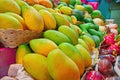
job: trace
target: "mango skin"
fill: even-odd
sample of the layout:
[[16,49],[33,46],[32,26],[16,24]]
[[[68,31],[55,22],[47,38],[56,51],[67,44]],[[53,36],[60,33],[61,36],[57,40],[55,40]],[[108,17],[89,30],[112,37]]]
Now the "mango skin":
[[56,49],[52,51],[48,54],[47,60],[48,70],[50,74],[54,80],[80,80],[80,75],[79,70],[76,64],[68,57],[59,49]]
[[23,63],[23,57],[27,54],[31,53],[32,52],[30,48],[27,44],[20,44],[22,45],[18,46],[16,53],[16,63],[21,64]]
[[56,29],[57,28],[56,23],[56,21],[52,14],[48,11],[43,9],[41,10],[39,10],[39,14],[42,16],[44,23],[45,30],[54,29]]
[[49,74],[48,72],[47,65],[47,60],[45,56],[39,54],[33,53],[35,54],[28,54],[24,56],[23,61],[23,65],[26,70],[31,76],[37,80],[53,80]]
[[21,9],[19,5],[17,4],[15,0],[0,0],[0,13],[9,12],[13,12],[19,15],[21,14]]
[[42,32],[44,29],[44,22],[42,17],[36,9],[31,6],[22,6],[22,15],[25,21],[25,25],[26,24],[28,29],[38,32]]
[[16,29],[22,29],[23,31],[23,27],[21,23],[14,17],[10,15],[4,13],[0,13],[0,28],[5,29],[11,28]]
[[92,63],[92,58],[90,54],[87,50],[87,49],[82,46],[81,44],[78,44],[74,46],[78,49],[82,56],[85,63],[85,64],[86,69],[87,67],[91,67]]
[[53,50],[54,49],[58,48],[56,44],[52,41],[48,39],[42,38],[38,39],[34,39],[30,41],[30,46],[32,50],[36,53],[43,54],[41,55],[47,56],[49,52]]
[[69,43],[63,42],[65,43],[62,43],[58,46],[60,50],[61,50],[71,59],[76,63],[79,69],[80,75],[81,77],[83,75],[85,68],[85,63],[84,63],[82,55],[80,54],[78,49],[73,45]]
[[58,31],[54,30],[47,30],[43,33],[43,37],[49,39],[53,41],[58,45],[63,42],[65,42],[72,43],[70,39],[64,34]]

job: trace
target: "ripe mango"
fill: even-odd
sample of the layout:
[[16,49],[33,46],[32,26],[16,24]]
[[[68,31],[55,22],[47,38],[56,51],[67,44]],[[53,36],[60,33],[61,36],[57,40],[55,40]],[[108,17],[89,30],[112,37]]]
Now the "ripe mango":
[[71,40],[64,34],[58,31],[54,30],[48,30],[43,33],[43,37],[49,39],[53,41],[58,45],[63,42],[66,42],[71,43]]
[[44,29],[44,23],[42,17],[36,9],[31,6],[23,6],[22,9],[22,15],[24,19],[28,29],[39,32],[42,32]]
[[80,75],[79,70],[77,66],[74,62],[73,60],[72,60],[67,56],[59,49],[55,49],[49,53],[47,59],[48,70],[50,74],[54,80],[80,80]]
[[28,45],[26,44],[22,44],[18,46],[16,53],[16,63],[21,64],[23,63],[23,57],[27,54],[32,52]]
[[44,26],[45,30],[54,29],[56,29],[57,28],[56,23],[56,21],[54,17],[49,11],[43,9],[39,11],[39,12],[42,17],[44,22]]
[[72,42],[72,44],[77,44],[78,42],[78,37],[75,32],[74,30],[69,27],[65,25],[61,25],[60,27],[59,25],[58,31],[61,32],[67,36]]
[[44,6],[39,4],[36,4],[32,6],[38,11],[42,9],[46,9],[44,10],[48,9]]
[[76,47],[69,43],[64,43],[66,42],[62,43],[59,45],[59,48],[70,58],[76,63],[79,69],[80,75],[81,76],[82,76],[85,69],[85,67],[83,59],[81,55]]
[[29,4],[26,4],[28,3],[22,0],[15,0],[16,2],[20,7],[21,9],[23,5],[24,6],[29,6]]
[[11,12],[6,12],[5,14],[11,15],[12,16],[16,18],[22,25],[24,30],[28,28],[27,27],[23,18],[24,17],[22,17],[19,15],[15,13]]
[[60,6],[60,10],[63,14],[67,15],[71,15],[72,13],[72,9],[70,7],[66,6],[62,6],[61,8]]
[[53,17],[54,15],[55,21],[56,19],[57,26],[64,25],[70,26],[70,22],[62,15],[64,14],[56,13],[52,13]]
[[10,15],[4,13],[0,13],[0,28],[6,29],[10,28],[17,29],[23,29],[23,27],[21,23],[14,17]]
[[21,13],[21,9],[19,5],[14,1],[16,0],[0,0],[0,13],[8,12],[12,12],[16,13],[20,15]]
[[34,39],[30,41],[30,46],[35,53],[38,53],[43,55],[45,56],[49,55],[47,54],[54,49],[58,48],[56,44],[52,41],[48,39],[42,38],[38,39]]
[[38,2],[39,4],[44,6],[48,8],[52,8],[53,6],[50,0],[38,0]]
[[24,56],[23,61],[23,65],[26,70],[31,76],[37,80],[53,80],[49,74],[47,66],[47,58],[44,56],[39,54],[33,53],[35,54],[28,54]]
[[90,67],[92,64],[92,58],[90,54],[81,44],[77,44],[75,47],[78,49],[82,56],[85,63],[85,67]]

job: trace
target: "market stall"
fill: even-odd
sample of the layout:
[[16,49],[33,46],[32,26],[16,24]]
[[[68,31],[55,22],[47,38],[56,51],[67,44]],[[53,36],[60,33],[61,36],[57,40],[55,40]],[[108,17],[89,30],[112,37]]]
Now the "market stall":
[[105,19],[98,7],[99,4],[97,0],[0,0],[0,80],[120,80],[120,35],[119,26],[114,19]]

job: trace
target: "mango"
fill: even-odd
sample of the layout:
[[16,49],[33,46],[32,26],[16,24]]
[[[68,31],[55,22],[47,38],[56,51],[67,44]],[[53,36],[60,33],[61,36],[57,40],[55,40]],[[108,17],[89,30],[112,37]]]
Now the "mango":
[[62,6],[61,8],[60,6],[60,10],[63,14],[67,15],[71,15],[72,13],[72,9],[70,7],[66,6]]
[[44,6],[39,4],[36,4],[32,6],[38,11],[42,9],[46,9],[44,10],[48,9]]
[[24,19],[28,29],[39,32],[42,32],[44,29],[44,22],[42,17],[36,9],[35,9],[31,6],[23,6],[22,9],[22,15]]
[[80,75],[81,77],[83,75],[85,68],[84,62],[82,57],[77,48],[73,45],[69,43],[64,43],[66,42],[62,43],[59,45],[60,50],[61,50],[71,59],[76,63],[79,69]]
[[65,25],[70,26],[70,22],[62,15],[64,14],[56,13],[52,13],[52,14],[54,17],[56,21],[57,25],[58,26]]
[[77,25],[71,24],[70,27],[71,28],[75,31],[77,36],[80,37],[78,36],[82,35],[82,31]]
[[44,56],[39,54],[33,53],[35,54],[28,54],[24,56],[23,61],[23,65],[25,69],[31,76],[37,80],[53,80],[49,74],[47,66],[47,58]]
[[19,15],[15,13],[11,12],[6,12],[5,14],[11,15],[12,16],[16,18],[22,25],[24,30],[28,28],[27,27],[23,18],[24,17],[22,17]]
[[69,2],[69,0],[60,0],[60,2],[70,3]]
[[23,27],[21,23],[14,17],[10,15],[4,13],[0,13],[0,28],[5,29],[11,28],[16,29],[23,29]]
[[27,44],[22,44],[18,46],[16,53],[16,63],[21,64],[23,63],[23,57],[27,54],[28,54],[32,52],[30,48]]
[[74,61],[69,58],[69,57],[64,54],[65,53],[60,50],[60,49],[56,49],[52,51],[48,54],[47,60],[48,70],[50,74],[54,80],[80,80],[80,75],[79,70],[77,66],[74,62]]
[[43,54],[41,55],[48,56],[48,53],[54,49],[58,48],[56,44],[52,41],[48,39],[42,38],[38,38],[40,39],[34,39],[29,42],[30,44],[31,49],[36,53]]
[[71,43],[71,41],[66,35],[61,32],[54,30],[47,30],[43,33],[43,37],[51,40],[57,44],[58,45],[63,42],[66,42]]
[[0,0],[0,13],[9,12],[13,12],[20,15],[21,13],[21,9],[19,5],[14,1],[16,0]]
[[61,25],[60,27],[59,25],[58,31],[61,32],[67,36],[72,42],[72,44],[77,44],[78,42],[78,37],[75,32],[74,30],[69,27],[65,25]]
[[53,6],[50,0],[38,0],[38,2],[39,4],[44,6],[48,8],[52,8]]
[[15,0],[16,2],[20,7],[21,9],[23,5],[24,6],[29,6],[29,4],[26,4],[28,3],[22,0]]
[[44,22],[44,26],[45,30],[54,29],[56,29],[57,28],[56,23],[56,21],[54,17],[49,11],[43,9],[39,11],[39,12],[42,17]]
[[91,67],[92,63],[92,58],[90,54],[81,44],[77,44],[75,47],[78,49],[82,56],[85,63],[85,67]]

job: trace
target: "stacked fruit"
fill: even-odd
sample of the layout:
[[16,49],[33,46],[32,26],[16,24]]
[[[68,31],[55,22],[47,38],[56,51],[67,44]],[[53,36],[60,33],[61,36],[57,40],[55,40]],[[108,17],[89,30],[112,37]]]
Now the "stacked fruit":
[[[0,24],[0,28],[6,29],[10,28],[26,30],[26,29],[31,30],[38,32],[42,32],[42,37],[37,39],[34,39],[30,40],[28,44],[22,44],[17,47],[17,51],[15,55],[16,59],[13,63],[16,61],[17,64],[22,64],[27,72],[34,78],[38,80],[80,80],[80,79],[87,68],[92,66],[92,58],[91,56],[93,52],[94,48],[99,47],[100,42],[103,40],[103,35],[101,31],[99,29],[99,25],[92,20],[96,18],[100,19],[102,15],[101,14],[99,10],[97,10],[93,11],[93,8],[89,5],[82,6],[80,0],[60,0],[64,2],[60,2],[59,1],[58,6],[54,7],[53,6],[49,0],[35,0],[38,1],[32,0],[25,0],[26,2],[22,1],[22,0],[0,0],[0,7],[1,11],[0,15],[0,20],[2,21]],[[2,5],[4,1],[5,1],[6,5]],[[13,77],[17,78],[17,75]],[[3,60],[7,57],[2,57],[4,58]],[[5,7],[8,6],[10,7]],[[2,65],[1,66],[4,68]]]

